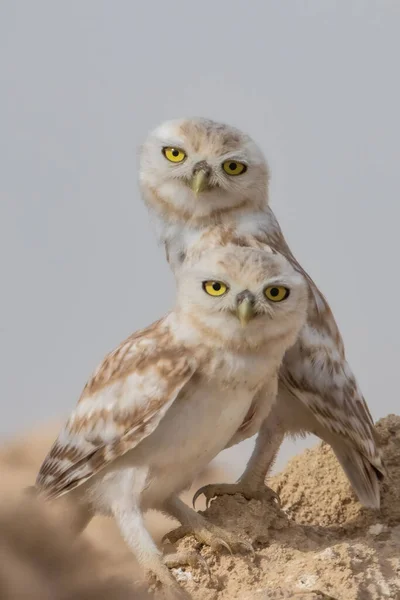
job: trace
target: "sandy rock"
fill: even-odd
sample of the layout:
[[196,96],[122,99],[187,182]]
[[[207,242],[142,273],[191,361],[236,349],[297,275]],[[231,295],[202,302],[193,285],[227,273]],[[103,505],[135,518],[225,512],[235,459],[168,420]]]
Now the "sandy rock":
[[[215,557],[207,547],[200,550],[210,565],[214,582],[209,582],[205,574],[196,574],[185,585],[196,599],[212,600],[294,599],[369,600],[400,600],[400,417],[391,414],[376,425],[382,440],[389,477],[382,487],[382,509],[378,511],[364,509],[357,500],[330,448],[323,444],[292,459],[282,473],[271,479],[270,484],[281,496],[282,509],[253,500],[248,502],[240,495],[215,499],[205,513],[210,520],[252,541],[257,552],[253,561],[249,556],[230,556],[224,552]],[[183,547],[192,547],[196,541],[189,537],[179,543]]]
[[[178,549],[198,550],[207,562],[211,573],[211,580],[204,569],[184,567],[174,570],[175,576],[196,600],[400,600],[400,417],[390,415],[376,425],[382,440],[389,477],[382,485],[382,509],[378,511],[364,509],[356,499],[330,448],[323,443],[291,460],[284,471],[269,482],[281,497],[282,507],[254,500],[247,501],[240,495],[217,498],[204,513],[211,521],[252,542],[255,552],[254,556],[247,554],[231,555],[224,550],[214,553],[207,547],[201,547],[192,536],[187,536],[178,543]],[[140,576],[138,568],[111,520],[94,519],[81,541],[91,559],[91,572],[106,581],[114,575],[131,582]],[[14,491],[32,483],[36,471],[54,436],[42,433],[32,439],[10,445],[0,453],[0,462],[6,486]],[[156,539],[175,525],[172,521],[150,514],[148,518],[149,527]],[[188,502],[193,490],[203,483],[228,480],[221,471],[209,469],[184,497]],[[34,569],[29,560],[13,567],[16,573]],[[0,510],[0,540],[5,527]],[[6,522],[14,521],[10,515]]]

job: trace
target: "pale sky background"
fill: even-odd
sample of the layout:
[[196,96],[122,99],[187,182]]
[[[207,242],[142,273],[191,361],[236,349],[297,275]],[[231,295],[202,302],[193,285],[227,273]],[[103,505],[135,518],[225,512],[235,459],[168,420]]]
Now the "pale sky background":
[[[345,339],[349,361],[357,375],[375,419],[399,411],[398,384],[400,350],[399,315],[400,120],[400,2],[380,0],[246,0],[158,1],[98,0],[0,0],[0,360],[1,436],[8,436],[65,416],[75,403],[86,380],[102,357],[130,333],[161,316],[173,304],[173,281],[162,252],[158,247],[137,187],[137,148],[149,130],[165,119],[183,116],[204,116],[228,122],[248,131],[266,152],[272,172],[271,203],[295,255],[328,297]],[[240,472],[250,452],[250,443],[227,455]],[[295,447],[288,441],[281,452],[279,466],[293,453]]]

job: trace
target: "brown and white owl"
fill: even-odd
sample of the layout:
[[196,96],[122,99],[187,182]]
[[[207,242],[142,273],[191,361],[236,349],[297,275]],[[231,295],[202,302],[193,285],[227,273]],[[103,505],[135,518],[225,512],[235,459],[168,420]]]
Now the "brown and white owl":
[[273,252],[248,248],[218,248],[203,253],[193,266],[188,263],[177,274],[177,305],[167,316],[131,336],[105,358],[86,385],[78,403],[41,466],[36,483],[37,490],[49,501],[67,495],[77,505],[76,530],[82,530],[96,513],[113,516],[124,539],[145,570],[156,576],[173,598],[184,596],[167,568],[192,560],[194,556],[162,556],[146,529],[142,514],[149,509],[160,510],[176,518],[203,543],[237,549],[243,547],[252,550],[249,543],[212,524],[180,500],[178,496],[219,452],[247,430],[252,434],[259,430],[275,399],[280,365],[285,352],[294,342],[306,318],[308,290],[304,277],[295,271],[287,259]]
[[262,248],[266,244],[286,257],[297,271],[306,277],[309,289],[308,318],[295,344],[285,355],[280,372],[277,402],[260,430],[254,451],[243,475],[236,484],[207,486],[201,490],[208,499],[217,494],[242,492],[247,498],[258,497],[265,492],[264,482],[285,435],[301,435],[311,432],[330,444],[361,502],[368,507],[378,508],[380,504],[379,481],[385,473],[373,420],[345,356],[343,341],[327,301],[310,277],[297,262],[287,244],[277,221],[268,203],[269,168],[262,152],[251,138],[234,127],[201,118],[168,121],[153,131],[140,150],[140,184],[143,197],[156,224],[159,240],[165,247],[167,258],[173,271],[177,274],[184,261],[196,260],[202,249],[228,245]]

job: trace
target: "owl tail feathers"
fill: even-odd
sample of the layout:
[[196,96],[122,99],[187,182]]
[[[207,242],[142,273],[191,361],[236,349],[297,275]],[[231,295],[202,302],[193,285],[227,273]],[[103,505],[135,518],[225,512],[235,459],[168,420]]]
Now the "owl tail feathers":
[[366,507],[376,509],[380,509],[380,490],[379,481],[383,477],[382,473],[375,468],[368,459],[355,449],[342,444],[336,447],[332,446],[337,458],[352,486],[360,502]]

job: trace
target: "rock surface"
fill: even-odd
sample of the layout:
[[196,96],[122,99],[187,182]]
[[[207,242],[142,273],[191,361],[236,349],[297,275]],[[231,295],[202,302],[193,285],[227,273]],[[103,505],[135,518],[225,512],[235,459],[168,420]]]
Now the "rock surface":
[[[191,590],[194,598],[209,600],[275,600],[282,599],[369,600],[400,599],[400,417],[391,414],[376,424],[384,446],[385,460],[389,473],[388,479],[382,486],[382,506],[380,511],[365,510],[356,499],[331,449],[323,443],[292,459],[282,473],[272,478],[269,484],[280,494],[282,509],[253,500],[247,502],[241,495],[220,497],[214,500],[206,514],[214,522],[252,541],[256,551],[254,559],[244,556],[231,556],[225,552],[216,557],[207,547],[201,550],[211,569],[213,580],[209,581],[206,575],[196,572],[185,585]],[[179,542],[182,547],[194,546],[194,539],[189,537]]]
[[[389,477],[382,485],[382,509],[378,511],[365,510],[355,498],[345,477],[330,448],[322,444],[292,459],[283,472],[272,478],[269,483],[280,495],[282,507],[254,500],[247,501],[240,495],[220,497],[212,501],[209,509],[203,513],[212,521],[252,542],[255,550],[255,556],[247,554],[232,556],[224,549],[217,553],[206,547],[201,547],[191,535],[178,542],[178,549],[197,549],[208,563],[211,579],[205,570],[189,567],[174,570],[176,577],[196,600],[400,600],[400,417],[390,415],[377,423],[383,445]],[[31,484],[41,461],[54,438],[54,430],[6,446],[0,454],[3,487],[3,511],[0,515],[0,539],[4,539],[5,524],[17,518],[9,509],[17,490]],[[132,582],[141,577],[137,566],[121,539],[112,521],[95,518],[81,539],[90,562],[90,573],[108,585],[110,576],[120,576]],[[174,523],[150,513],[148,523],[153,536],[159,541],[162,534],[173,528]],[[183,498],[187,501],[200,484],[226,480],[224,473],[210,467]],[[125,598],[123,587],[114,596]],[[5,575],[4,570],[0,574],[0,592]],[[7,600],[14,596],[0,595]],[[123,586],[122,581],[114,584]]]

